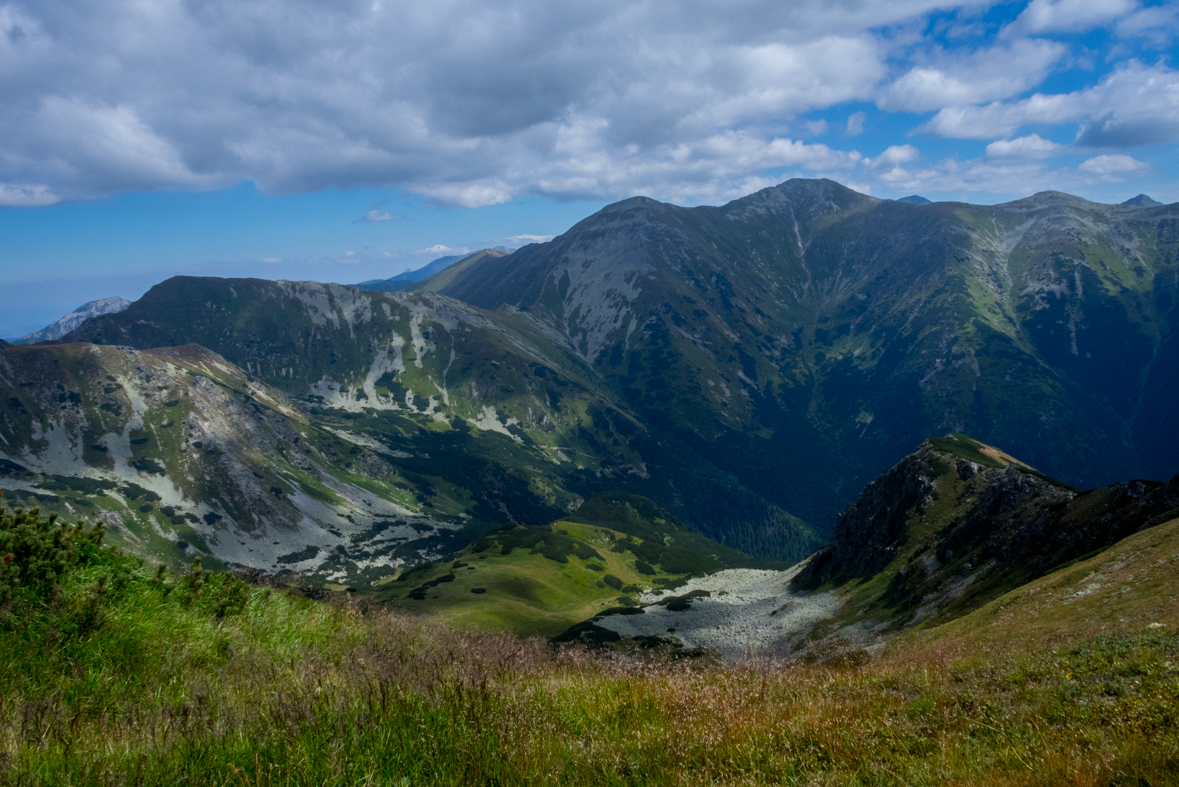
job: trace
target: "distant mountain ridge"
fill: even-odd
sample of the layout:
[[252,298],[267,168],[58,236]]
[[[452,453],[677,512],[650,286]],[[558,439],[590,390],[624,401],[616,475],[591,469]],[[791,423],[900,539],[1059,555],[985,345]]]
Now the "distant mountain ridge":
[[842,503],[925,435],[961,430],[1008,449],[1047,473],[1085,487],[1129,477],[1168,478],[1179,468],[1179,444],[1162,436],[1179,434],[1179,415],[1170,395],[1179,385],[1179,206],[1101,205],[1055,191],[992,207],[942,202],[919,206],[862,195],[831,181],[792,180],[718,207],[681,208],[638,197],[609,206],[548,243],[523,247],[507,259],[488,259],[454,274],[437,291],[486,309],[517,308],[590,365],[634,410],[777,504],[811,522],[831,522]]
[[78,327],[86,320],[92,317],[123,311],[132,303],[123,297],[113,296],[88,302],[43,329],[26,335],[15,340],[12,344],[32,344],[44,341],[51,341],[59,339]]
[[358,289],[383,292],[392,292],[412,290],[417,283],[461,261],[487,253],[494,254],[505,254],[509,253],[507,248],[500,246],[493,249],[484,249],[469,255],[455,255],[445,256],[434,260],[422,267],[414,270],[409,270],[387,279],[368,280],[355,285]]

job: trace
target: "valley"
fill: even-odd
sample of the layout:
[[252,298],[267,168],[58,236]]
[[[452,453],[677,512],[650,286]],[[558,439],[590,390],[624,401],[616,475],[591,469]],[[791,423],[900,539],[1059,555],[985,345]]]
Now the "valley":
[[1179,500],[1173,406],[1176,268],[1173,205],[1099,206],[1054,193],[994,207],[875,200],[827,181],[790,181],[718,208],[683,209],[640,198],[612,205],[549,243],[438,260],[434,274],[345,285],[251,279],[171,277],[122,310],[92,316],[55,341],[0,346],[0,676],[0,777],[37,772],[42,783],[164,783],[186,778],[221,784],[488,783],[1015,783],[1035,772],[1052,784],[1111,783],[1127,775],[1163,784],[1177,764]]

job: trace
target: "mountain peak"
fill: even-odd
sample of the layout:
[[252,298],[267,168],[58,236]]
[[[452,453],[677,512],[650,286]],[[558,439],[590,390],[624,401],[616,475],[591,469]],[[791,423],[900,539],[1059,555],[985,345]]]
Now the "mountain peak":
[[45,341],[53,341],[61,338],[78,327],[89,318],[123,311],[132,303],[126,299],[118,296],[113,296],[88,302],[62,317],[53,323],[38,331],[23,336],[16,340],[15,344],[33,344]]
[[925,205],[932,204],[932,201],[922,196],[914,194],[897,199],[896,201],[915,205]]
[[772,189],[794,196],[813,197],[825,197],[829,198],[835,195],[846,196],[850,195],[861,196],[866,196],[838,182],[825,178],[812,179],[802,178],[792,178],[777,185]]
[[1179,514],[1179,475],[1167,484],[1135,481],[1083,492],[1042,474],[1002,451],[958,433],[926,440],[916,451],[880,475],[841,515],[833,541],[809,560],[794,580],[795,589],[812,589],[828,584],[850,587],[849,606],[904,627],[927,618],[950,617],[972,610],[999,595],[1083,555]]
[[1121,203],[1121,204],[1125,206],[1156,207],[1161,206],[1164,204],[1157,201],[1147,195],[1141,193],[1138,195]]

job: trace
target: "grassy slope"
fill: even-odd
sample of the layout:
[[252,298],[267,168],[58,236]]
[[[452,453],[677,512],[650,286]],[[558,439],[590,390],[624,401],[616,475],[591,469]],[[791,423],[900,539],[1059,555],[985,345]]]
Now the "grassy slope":
[[[590,499],[573,515],[545,527],[492,532],[465,549],[455,561],[415,569],[382,586],[373,596],[394,608],[431,614],[457,625],[529,635],[553,636],[609,607],[633,605],[639,589],[673,586],[687,576],[731,567],[773,564],[756,560],[678,527],[651,503],[638,496],[612,494]],[[512,542],[526,545],[505,548],[506,535]],[[547,535],[555,545],[546,549],[542,540]]]
[[507,255],[486,248],[458,260],[440,271],[422,280],[412,283],[404,289],[414,292],[437,292],[450,283],[461,273],[487,259],[496,259]]
[[83,544],[56,576],[56,589],[13,584],[10,568],[31,566],[27,551],[6,538],[14,529],[4,519],[0,547],[19,555],[0,572],[0,650],[0,783],[39,785],[191,784],[276,786],[384,784],[685,785],[725,784],[924,785],[944,784],[1093,785],[1172,783],[1179,761],[1179,688],[1173,678],[1179,640],[1170,630],[1127,626],[1119,638],[1098,637],[1073,626],[1054,650],[1010,648],[1004,653],[905,652],[862,666],[745,665],[729,668],[630,663],[573,648],[557,652],[504,635],[464,633],[419,618],[336,607],[226,580],[158,573],[71,535],[64,542]]
[[1075,639],[1077,634],[1118,636],[1158,623],[1174,631],[1179,625],[1179,518],[1132,535],[1096,555],[1075,562],[1005,594],[973,612],[936,627],[909,632],[899,638],[892,647],[909,648],[949,643],[964,650],[987,648],[1044,648]]
[[[487,630],[504,630],[523,635],[552,636],[608,607],[617,606],[621,591],[608,586],[597,587],[605,575],[617,576],[624,586],[651,587],[653,578],[671,578],[665,571],[647,577],[636,572],[633,552],[616,553],[609,550],[613,540],[625,535],[617,531],[558,520],[550,526],[556,530],[566,530],[571,537],[596,549],[602,560],[584,560],[571,554],[563,564],[520,547],[505,556],[498,546],[478,552],[473,544],[455,561],[412,572],[401,581],[386,584],[376,597],[395,608],[428,613],[460,626],[471,626]],[[456,579],[433,586],[423,601],[408,597],[409,592],[422,583],[453,573]],[[586,568],[590,563],[604,568],[599,572]],[[486,594],[472,594],[472,588],[485,588]]]

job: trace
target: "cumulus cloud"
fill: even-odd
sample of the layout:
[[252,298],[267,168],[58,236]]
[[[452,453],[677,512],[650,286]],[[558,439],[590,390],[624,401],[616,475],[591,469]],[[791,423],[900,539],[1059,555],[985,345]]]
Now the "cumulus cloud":
[[1065,150],[1065,146],[1042,138],[1037,133],[1009,140],[1000,140],[990,143],[986,149],[986,157],[992,159],[1038,159],[1060,154]]
[[[269,193],[300,192],[328,187],[397,186],[440,203],[472,207],[501,203],[521,194],[615,197],[638,191],[703,198],[732,192],[775,162],[813,163],[850,156],[783,137],[786,127],[820,133],[821,121],[800,117],[808,111],[871,97],[888,72],[893,41],[880,30],[909,23],[946,6],[945,0],[866,0],[852,4],[747,0],[738,5],[660,0],[573,5],[526,0],[453,0],[440,4],[396,4],[358,0],[293,4],[287,0],[181,2],[177,0],[76,0],[67,4],[14,0],[0,4],[0,183],[11,184],[0,195],[10,205],[156,189],[212,189],[249,179]],[[721,150],[734,133],[751,138]],[[710,193],[702,180],[721,178]]]
[[1116,25],[1116,33],[1121,37],[1127,39],[1145,39],[1157,46],[1170,46],[1179,27],[1179,3],[1172,2],[1168,4],[1142,8],[1123,18]]
[[981,49],[966,55],[942,52],[928,62],[913,68],[887,87],[877,102],[882,109],[893,111],[927,112],[945,107],[977,104],[1011,97],[1039,84],[1045,77],[1067,54],[1067,48],[1060,43],[1046,40],[1019,40],[1009,44]]
[[1106,25],[1134,10],[1138,4],[1135,0],[1032,0],[1015,21],[1004,30],[1005,35],[1026,35],[1057,32],[1075,32]]
[[1103,147],[1124,147],[1179,139],[1179,73],[1161,65],[1149,67],[1133,62],[1114,72],[1095,86],[1065,94],[1035,94],[1025,99],[1007,102],[996,101],[982,106],[948,107],[939,111],[922,129],[937,136],[967,139],[992,139],[1011,135],[1024,126],[1035,124],[1053,125],[1079,121],[1084,125],[1076,142],[1085,145]]
[[[901,194],[915,193],[980,194],[1009,198],[1021,197],[1043,190],[1076,190],[1097,182],[1110,182],[1123,179],[1124,175],[1115,173],[1105,174],[1066,166],[1049,167],[1045,159],[1012,157],[1000,158],[985,155],[979,158],[962,160],[951,158],[926,163],[916,160],[874,172],[874,179],[892,193]],[[1111,163],[1110,170],[1117,168]]]
[[[974,40],[921,34],[931,17],[978,5],[967,0],[857,0],[853,2],[746,0],[735,3],[667,0],[606,0],[586,5],[523,0],[447,0],[443,3],[394,4],[378,0],[201,0],[0,1],[0,206],[24,207],[152,189],[213,189],[248,180],[269,193],[392,185],[438,204],[476,208],[531,194],[558,199],[609,199],[641,193],[686,204],[726,200],[794,174],[861,179],[865,187],[917,169],[903,145],[870,160],[812,138],[864,134],[866,114],[838,109],[847,103],[874,101],[883,111],[936,112],[924,129],[931,134],[1000,141],[986,160],[1013,159],[1022,125],[1080,123],[1080,144],[1109,148],[1175,138],[1175,76],[1164,66],[1127,65],[1098,85],[1071,94],[1023,96],[1070,59],[1064,44],[1030,36],[1106,24],[1131,37],[1167,29],[1175,14],[1126,0],[1033,0],[999,42],[967,13],[954,24]],[[375,205],[360,217],[372,223],[397,219]],[[1021,156],[1038,156],[1025,140]]]
[[1092,175],[1104,181],[1119,181],[1146,174],[1150,169],[1149,165],[1124,154],[1104,154],[1086,160],[1077,167],[1078,171],[1085,174]]
[[911,145],[890,146],[877,156],[864,159],[865,165],[876,169],[890,167],[910,162],[918,158],[920,154],[918,149]]
[[393,215],[386,211],[381,210],[378,206],[374,206],[365,212],[362,218],[364,222],[373,223],[377,223],[395,220],[399,217]]

